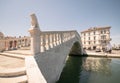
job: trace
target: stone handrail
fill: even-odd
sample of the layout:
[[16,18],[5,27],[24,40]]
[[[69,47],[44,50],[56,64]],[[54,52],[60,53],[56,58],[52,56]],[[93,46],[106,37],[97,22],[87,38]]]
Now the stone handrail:
[[75,35],[76,31],[43,31],[45,32],[41,32],[40,37],[40,52],[43,52],[52,48],[54,48],[54,47],[59,45],[73,38],[74,36],[75,38]]
[[62,44],[67,41],[75,37],[77,37],[79,41],[80,37],[77,31],[76,30],[64,31],[40,31],[38,27],[38,29],[36,28],[34,29],[33,27],[31,31],[30,29],[31,37],[31,49],[32,55],[35,55],[40,53],[41,52],[45,52],[45,51],[55,47],[61,44]]

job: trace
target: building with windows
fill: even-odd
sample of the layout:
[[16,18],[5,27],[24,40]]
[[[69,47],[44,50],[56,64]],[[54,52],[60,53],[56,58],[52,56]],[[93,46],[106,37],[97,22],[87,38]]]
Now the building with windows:
[[1,31],[0,34],[0,51],[8,50],[17,49],[22,47],[26,47],[30,46],[30,37],[25,36],[23,37],[19,36],[17,39],[17,37],[5,36]]
[[83,47],[86,49],[94,49],[95,50],[97,48],[101,49],[105,48],[108,43],[110,43],[111,40],[110,35],[110,28],[112,27],[109,26],[105,26],[107,27],[94,27],[90,28],[87,30],[81,32],[81,36]]

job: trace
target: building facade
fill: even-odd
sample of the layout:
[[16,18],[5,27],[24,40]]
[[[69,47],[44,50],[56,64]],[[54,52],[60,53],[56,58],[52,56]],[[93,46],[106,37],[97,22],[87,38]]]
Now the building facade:
[[83,47],[86,49],[91,49],[95,50],[97,48],[101,49],[105,48],[108,43],[110,43],[111,40],[110,35],[110,28],[112,27],[108,26],[106,27],[94,27],[90,28],[87,30],[81,32],[81,36]]
[[23,37],[19,36],[17,39],[17,37],[5,36],[4,35],[1,31],[0,33],[0,51],[8,50],[17,49],[22,47],[26,47],[30,46],[30,37],[25,36]]

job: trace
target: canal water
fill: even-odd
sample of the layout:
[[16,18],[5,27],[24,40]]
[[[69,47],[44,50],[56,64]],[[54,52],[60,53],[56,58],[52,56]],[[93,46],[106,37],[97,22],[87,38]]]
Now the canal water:
[[69,57],[63,70],[59,80],[55,83],[120,83],[120,59],[116,58],[105,58],[89,57],[81,57],[69,56]]

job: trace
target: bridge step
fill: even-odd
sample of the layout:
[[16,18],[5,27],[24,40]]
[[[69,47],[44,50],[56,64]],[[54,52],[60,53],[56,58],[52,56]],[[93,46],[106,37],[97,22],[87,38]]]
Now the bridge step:
[[13,76],[11,77],[19,76],[27,74],[26,73],[25,67],[21,68],[16,68],[12,69],[14,68],[10,69],[0,68],[0,77],[8,77]]
[[27,80],[27,76],[25,75],[21,76],[15,77],[0,77],[0,83],[28,83]]
[[23,59],[25,59],[25,56],[24,55],[16,54],[9,53],[5,52],[1,53],[0,54],[0,55],[4,55],[10,57],[18,58]]
[[21,47],[20,50],[30,50],[30,47]]
[[31,55],[31,51],[29,50],[14,50],[10,51],[4,51],[4,53],[16,54],[21,55]]

